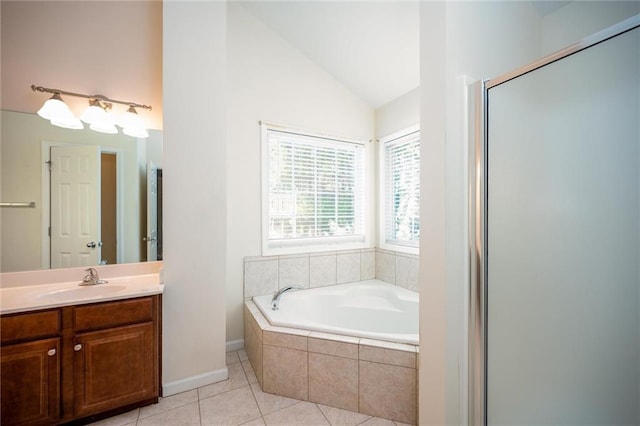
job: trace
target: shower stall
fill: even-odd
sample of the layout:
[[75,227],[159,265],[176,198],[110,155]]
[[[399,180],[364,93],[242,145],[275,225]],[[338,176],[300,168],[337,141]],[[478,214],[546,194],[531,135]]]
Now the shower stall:
[[640,424],[640,14],[524,68],[488,81],[476,83],[472,88],[474,104],[473,142],[470,147],[470,240],[471,260],[469,365],[469,415],[471,424],[507,425],[612,424]]

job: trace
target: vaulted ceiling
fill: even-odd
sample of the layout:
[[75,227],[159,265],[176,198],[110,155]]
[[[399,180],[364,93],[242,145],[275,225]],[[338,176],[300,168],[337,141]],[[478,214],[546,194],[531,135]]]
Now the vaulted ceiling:
[[[311,0],[273,1],[246,1],[238,0],[247,10],[333,76],[356,95],[375,109],[419,86],[419,64],[420,2],[415,0],[341,1],[315,1]],[[571,2],[565,1],[533,0],[529,2],[541,18]]]
[[333,2],[309,1],[265,2],[254,1],[242,3],[250,12],[325,70],[372,107],[377,108],[419,86],[419,3],[415,1],[339,1]]

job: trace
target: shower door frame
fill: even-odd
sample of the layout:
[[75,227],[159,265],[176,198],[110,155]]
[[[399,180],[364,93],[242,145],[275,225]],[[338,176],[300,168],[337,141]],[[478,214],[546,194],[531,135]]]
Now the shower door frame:
[[470,85],[469,92],[468,115],[469,119],[468,174],[469,239],[468,243],[470,274],[469,278],[468,335],[468,419],[470,425],[487,425],[487,378],[488,370],[487,347],[487,312],[488,296],[487,292],[488,276],[487,254],[488,250],[488,189],[487,184],[488,162],[488,123],[489,89],[507,82],[640,27],[640,13],[607,28],[561,50],[544,57],[532,63],[492,79],[476,82]]

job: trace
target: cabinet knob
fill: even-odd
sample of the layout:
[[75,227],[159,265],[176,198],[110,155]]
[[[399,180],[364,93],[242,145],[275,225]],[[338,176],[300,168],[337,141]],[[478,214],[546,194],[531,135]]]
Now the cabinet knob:
[[56,353],[57,352],[55,348],[53,349],[48,350],[47,355],[50,356],[54,356]]
[[82,345],[80,344],[76,344],[73,349],[75,350],[73,351],[80,351],[82,349]]

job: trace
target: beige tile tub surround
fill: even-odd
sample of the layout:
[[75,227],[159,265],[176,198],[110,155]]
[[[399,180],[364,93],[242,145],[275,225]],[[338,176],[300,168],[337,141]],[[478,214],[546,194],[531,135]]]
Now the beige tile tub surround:
[[291,285],[297,285],[307,288],[319,287],[359,281],[375,278],[375,249],[364,249],[360,250],[351,250],[264,257],[245,257],[244,262],[244,295],[246,301],[252,298],[250,297],[274,293],[279,289]]
[[252,301],[247,301],[244,306],[245,328],[245,349],[258,381],[264,392],[308,401],[326,406],[394,420],[402,423],[415,424],[417,412],[417,346],[410,345],[271,326]]
[[358,360],[316,353],[312,352],[308,352],[308,400],[312,402],[343,409],[351,411],[358,411],[359,406],[358,397]]
[[415,369],[371,362],[361,360],[359,364],[360,411],[373,416],[388,418],[406,423],[416,423],[415,408],[417,382]]
[[418,292],[418,286],[419,256],[410,254],[380,249],[376,249],[375,254],[375,278],[413,291]]
[[245,257],[244,262],[244,299],[249,300],[254,296],[272,294],[279,289],[292,285],[297,285],[307,288],[312,288],[368,280],[374,278],[418,292],[418,256],[386,250],[372,249],[351,250],[262,257]]
[[264,392],[270,393],[306,401],[308,400],[308,352],[294,349],[291,349],[263,344],[263,388]]
[[369,251],[361,251],[360,258],[360,279],[362,280],[375,279],[375,253],[374,249]]
[[337,252],[336,266],[337,268],[336,274],[337,278],[337,284],[347,283],[359,281],[361,280],[361,263],[362,261],[360,252]]
[[280,289],[281,288],[292,285],[297,285],[305,288],[309,288],[309,255],[299,255],[297,256],[281,256],[278,261],[278,273],[279,280],[278,284]]

